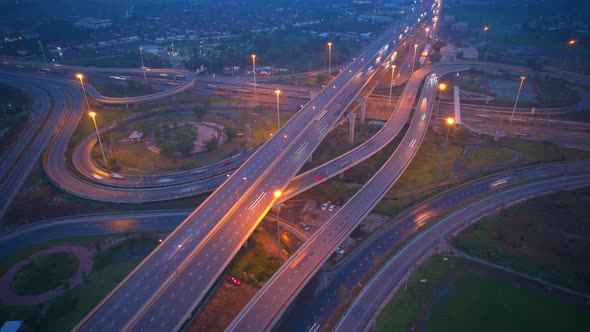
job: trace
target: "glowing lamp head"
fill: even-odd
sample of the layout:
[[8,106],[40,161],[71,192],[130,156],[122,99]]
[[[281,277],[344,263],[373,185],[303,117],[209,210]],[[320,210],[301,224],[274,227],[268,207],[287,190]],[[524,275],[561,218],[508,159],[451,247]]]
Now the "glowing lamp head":
[[82,80],[84,78],[83,74],[79,73],[75,75],[78,79]]
[[452,118],[450,117],[446,119],[447,124],[451,125],[454,124],[455,120]]
[[251,55],[252,59],[255,59],[257,57],[255,56],[257,55],[253,54]]
[[328,46],[332,46],[332,42],[328,42],[328,44],[327,42]]
[[526,78],[526,76],[522,76],[520,77],[521,81],[524,81]]
[[281,93],[281,90],[275,90],[275,94],[278,95]]
[[568,41],[568,45],[572,46],[576,44],[577,42],[577,40],[573,39]]
[[440,83],[438,87],[439,87],[439,90],[444,91],[446,88],[446,84],[444,83]]
[[96,116],[96,112],[92,111],[91,111],[87,113],[89,114],[88,115],[93,118]]
[[490,29],[488,28],[490,27],[486,26],[482,29],[486,32]]
[[276,190],[278,191],[275,191],[273,195],[274,195],[274,197],[278,199],[280,197],[281,197],[282,192],[280,190]]

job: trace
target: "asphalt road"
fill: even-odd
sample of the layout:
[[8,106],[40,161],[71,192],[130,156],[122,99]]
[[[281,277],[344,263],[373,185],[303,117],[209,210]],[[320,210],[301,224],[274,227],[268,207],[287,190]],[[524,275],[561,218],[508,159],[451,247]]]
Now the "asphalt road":
[[375,316],[379,307],[420,257],[424,255],[444,237],[449,235],[458,229],[475,221],[479,218],[504,206],[539,195],[551,192],[571,189],[590,185],[590,174],[563,177],[531,183],[497,193],[465,206],[445,217],[428,229],[422,232],[403,248],[384,265],[366,285],[345,313],[337,325],[334,331],[361,331],[366,329],[371,321]]

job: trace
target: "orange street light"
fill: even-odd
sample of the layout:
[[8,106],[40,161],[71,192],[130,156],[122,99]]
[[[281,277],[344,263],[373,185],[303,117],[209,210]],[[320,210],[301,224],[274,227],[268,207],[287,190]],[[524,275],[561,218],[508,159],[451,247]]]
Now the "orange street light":
[[573,39],[572,39],[568,41],[568,45],[572,46],[576,44],[577,42],[577,40]]
[[489,26],[484,26],[483,31],[486,32],[489,30]]
[[97,125],[95,117],[96,117],[96,112],[92,111],[89,111],[88,114],[92,119],[94,124],[98,140],[102,155],[105,168],[107,167],[107,162],[105,154],[101,140]]
[[440,91],[444,91],[446,88],[446,84],[444,83],[440,83],[439,86],[438,85]]
[[513,109],[512,114],[510,120],[510,122],[512,122],[514,117],[516,107],[519,99],[519,95],[520,95],[524,80],[526,79],[526,76],[520,76],[520,83],[516,98]]
[[328,77],[328,81],[330,80],[331,76],[331,60],[332,46],[332,42],[328,42],[327,45],[328,45],[329,55],[329,66]]
[[256,55],[254,54],[251,55],[253,67],[253,72],[254,90],[255,95],[256,93],[256,60]]
[[275,90],[277,105],[277,132],[279,131],[280,127],[280,98],[279,98],[281,91],[281,90],[276,89],[278,90]]
[[280,245],[281,243],[280,238],[281,240],[280,233],[280,224],[279,213],[280,209],[279,200],[278,200],[281,196],[282,192],[280,190],[276,190],[273,195],[276,199],[276,203],[277,219],[277,238],[278,250],[277,261],[277,265],[280,265],[281,257],[281,250]]
[[78,73],[74,76],[79,79],[83,92],[87,106],[87,110],[91,110],[90,109],[88,98],[86,93],[85,88],[83,81],[84,75],[80,73]]
[[451,125],[454,124],[455,120],[454,122],[454,118],[450,117],[449,116],[446,120],[447,124]]

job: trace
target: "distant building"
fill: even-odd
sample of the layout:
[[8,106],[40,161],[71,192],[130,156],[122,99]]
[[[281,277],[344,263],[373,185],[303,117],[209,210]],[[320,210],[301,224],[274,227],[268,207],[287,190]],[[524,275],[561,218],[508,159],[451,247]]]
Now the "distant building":
[[142,45],[141,44],[140,49],[141,47],[143,52],[157,55],[163,48],[161,46],[155,45]]
[[109,19],[103,19],[88,17],[84,18],[82,18],[75,23],[75,26],[82,28],[97,30],[99,28],[104,28],[112,25],[112,21]]
[[358,21],[365,21],[375,23],[387,23],[393,20],[393,18],[389,16],[370,14],[359,14],[357,18]]
[[440,51],[441,57],[441,61],[454,61],[456,58],[459,51],[458,48],[451,44],[441,48]]
[[129,139],[129,141],[132,142],[137,142],[141,141],[142,137],[143,137],[143,133],[142,132],[134,131],[130,134]]
[[463,48],[463,58],[466,60],[478,60],[479,58],[479,54],[478,50],[471,46],[469,47]]

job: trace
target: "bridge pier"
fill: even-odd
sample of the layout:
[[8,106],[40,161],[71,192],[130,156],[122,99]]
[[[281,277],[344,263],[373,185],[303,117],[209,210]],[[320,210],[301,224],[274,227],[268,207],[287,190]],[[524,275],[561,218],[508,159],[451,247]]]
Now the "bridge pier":
[[351,144],[351,146],[354,142],[354,132],[355,122],[356,116],[354,112],[348,112],[346,116],[349,122],[349,144]]
[[365,96],[357,96],[356,99],[360,106],[360,119],[361,123],[364,123],[365,122],[366,114],[366,109],[367,97]]
[[462,123],[461,119],[460,100],[459,94],[460,90],[458,85],[454,86],[454,112],[456,126]]

